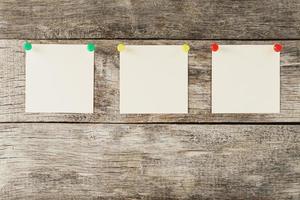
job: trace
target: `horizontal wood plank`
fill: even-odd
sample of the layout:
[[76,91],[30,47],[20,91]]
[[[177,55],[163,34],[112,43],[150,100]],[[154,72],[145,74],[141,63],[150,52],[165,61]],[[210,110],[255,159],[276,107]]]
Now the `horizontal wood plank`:
[[153,1],[149,0],[103,0],[99,1],[91,0],[53,0],[49,1],[23,0],[0,0],[0,38],[21,39],[66,39],[75,38],[79,39],[86,38],[105,39],[118,38],[147,39],[145,38],[184,39],[300,39],[300,0],[249,0],[245,1],[231,0],[224,1],[214,0],[157,0]]
[[[9,40],[0,40],[0,79],[1,83],[0,94],[0,122],[20,122],[24,121],[45,122],[89,122],[112,123],[135,123],[158,122],[194,123],[211,122],[300,122],[300,41],[279,41],[284,47],[281,57],[281,114],[211,114],[211,53],[209,48],[211,41],[167,41],[162,40],[158,41],[113,41],[109,40],[51,41],[31,41],[34,43],[75,43],[84,44],[88,42],[93,42],[97,47],[95,54],[95,63],[94,114],[67,114],[45,113],[25,113],[25,54],[22,48],[23,41]],[[116,47],[119,42],[125,42],[125,44],[182,44],[186,42],[190,43],[191,49],[189,55],[189,114],[133,114],[123,115],[119,114],[119,54]],[[249,42],[235,41],[217,41],[221,44],[271,44],[275,41],[253,41]]]
[[277,199],[300,199],[300,125],[132,125],[109,125],[37,123],[11,124],[0,124],[0,195],[2,199],[172,199]]

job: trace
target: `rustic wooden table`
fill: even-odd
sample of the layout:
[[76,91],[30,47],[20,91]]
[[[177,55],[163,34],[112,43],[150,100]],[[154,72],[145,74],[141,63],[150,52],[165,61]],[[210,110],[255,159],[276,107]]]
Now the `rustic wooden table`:
[[[1,0],[0,5],[0,183],[0,199],[260,199],[300,199],[300,0],[251,0],[247,1],[193,0],[104,0],[100,1],[90,0],[22,0]],[[115,47],[121,42],[128,44],[178,44],[189,43],[191,47],[189,55],[189,114],[175,115],[119,115],[119,57]],[[25,39],[35,43],[95,43],[97,47],[95,54],[94,114],[25,114],[25,56],[22,46]],[[209,47],[213,40],[222,44],[272,44],[276,42],[282,43],[284,48],[281,54],[281,114],[211,114],[211,55]]]

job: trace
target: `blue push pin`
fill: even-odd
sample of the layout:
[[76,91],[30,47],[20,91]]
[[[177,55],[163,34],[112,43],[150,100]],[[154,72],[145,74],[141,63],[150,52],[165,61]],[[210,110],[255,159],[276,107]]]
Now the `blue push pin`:
[[88,43],[87,46],[87,50],[91,52],[95,51],[95,45],[92,43]]
[[27,41],[25,41],[25,43],[23,45],[24,50],[27,51],[31,50],[32,48],[32,44]]

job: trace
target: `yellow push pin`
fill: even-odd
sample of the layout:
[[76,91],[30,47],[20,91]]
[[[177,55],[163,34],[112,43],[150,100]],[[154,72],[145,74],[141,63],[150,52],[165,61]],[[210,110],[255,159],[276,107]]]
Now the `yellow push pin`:
[[188,53],[190,49],[190,46],[189,45],[185,43],[186,44],[182,45],[182,48],[184,52]]
[[125,45],[123,43],[120,43],[119,45],[118,43],[117,50],[120,52],[125,50]]

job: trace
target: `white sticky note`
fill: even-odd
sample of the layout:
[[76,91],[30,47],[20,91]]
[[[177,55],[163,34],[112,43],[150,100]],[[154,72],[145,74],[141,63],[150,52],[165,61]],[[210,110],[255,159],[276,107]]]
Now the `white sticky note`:
[[120,52],[120,113],[188,113],[188,53],[184,52],[181,45],[126,45],[125,50]]
[[274,51],[273,45],[220,45],[218,51],[212,53],[212,113],[280,113],[280,53]]
[[94,62],[94,52],[88,52],[86,45],[70,45],[48,44],[32,44],[32,49],[26,52],[26,87],[25,112],[46,112],[69,113],[93,113],[93,108]]

